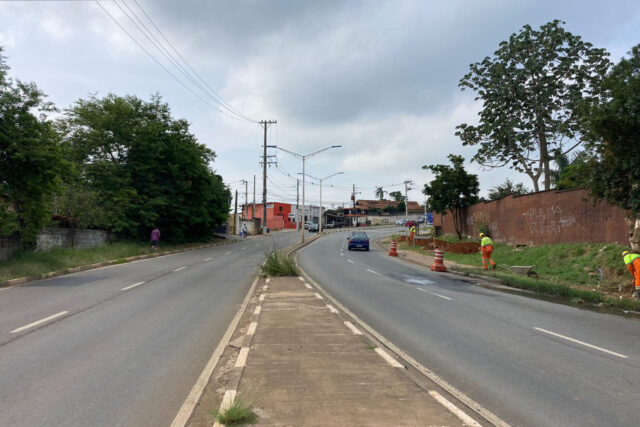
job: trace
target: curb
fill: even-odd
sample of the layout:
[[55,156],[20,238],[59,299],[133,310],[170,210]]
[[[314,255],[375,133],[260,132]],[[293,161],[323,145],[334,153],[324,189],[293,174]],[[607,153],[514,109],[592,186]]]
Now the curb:
[[0,283],[0,288],[9,287],[18,285],[33,281],[57,277],[113,265],[129,263],[130,262],[180,253],[188,252],[216,246],[221,246],[235,242],[228,241],[228,242],[213,244],[205,244],[187,248],[164,252],[153,254],[140,255],[114,260],[74,267],[72,267],[62,270],[40,274],[40,275],[11,279]]
[[511,426],[496,415],[460,391],[399,348],[352,312],[329,293],[304,271],[297,262],[297,254],[296,252],[295,262],[301,274],[307,281],[313,285],[348,316],[385,347],[410,366],[411,366],[419,372],[465,405],[481,418],[495,426],[502,427],[509,427]]

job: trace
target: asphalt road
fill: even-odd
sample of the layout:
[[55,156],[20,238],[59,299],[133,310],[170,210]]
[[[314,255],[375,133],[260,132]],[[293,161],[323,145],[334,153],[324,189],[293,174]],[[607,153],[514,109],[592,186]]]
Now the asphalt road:
[[[318,240],[300,252],[299,261],[304,270],[344,305],[396,345],[472,398],[512,425],[545,426],[638,426],[640,421],[640,321],[599,313],[529,297],[484,288],[461,277],[432,272],[427,269],[391,258],[375,244],[370,252],[347,251],[345,233],[338,233]],[[376,238],[393,230],[370,230],[369,235]]]
[[250,239],[227,245],[98,269],[0,290],[0,426],[70,426],[169,425],[208,361],[242,302],[266,251],[296,242],[300,234],[285,232],[262,238]]

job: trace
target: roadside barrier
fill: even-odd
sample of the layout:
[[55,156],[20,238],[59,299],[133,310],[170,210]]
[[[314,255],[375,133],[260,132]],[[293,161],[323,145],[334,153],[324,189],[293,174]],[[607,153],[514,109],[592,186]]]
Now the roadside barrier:
[[444,264],[444,251],[441,249],[435,249],[434,252],[434,262],[430,268],[433,271],[442,272],[446,272],[447,270]]
[[393,256],[396,257],[398,256],[397,249],[397,244],[398,244],[396,240],[393,240],[390,245],[389,256]]

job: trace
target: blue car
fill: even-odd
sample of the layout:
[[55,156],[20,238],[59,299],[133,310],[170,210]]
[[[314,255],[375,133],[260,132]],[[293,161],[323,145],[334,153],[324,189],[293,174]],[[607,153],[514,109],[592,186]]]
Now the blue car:
[[348,250],[357,249],[363,249],[369,252],[369,238],[365,232],[351,232],[349,237]]

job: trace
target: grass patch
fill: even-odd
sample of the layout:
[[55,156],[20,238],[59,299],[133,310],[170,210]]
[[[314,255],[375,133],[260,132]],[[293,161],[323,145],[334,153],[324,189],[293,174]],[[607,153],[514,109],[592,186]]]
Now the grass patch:
[[261,268],[263,275],[274,276],[297,276],[301,273],[292,258],[279,251],[272,251],[267,254],[265,262]]
[[253,405],[250,403],[244,403],[241,398],[236,397],[232,403],[227,407],[223,409],[218,409],[215,413],[215,418],[218,423],[225,425],[244,425],[257,423],[258,419],[258,415],[253,410]]
[[[46,273],[65,270],[70,268],[115,260],[118,263],[126,263],[128,257],[151,254],[152,252],[149,244],[138,242],[117,242],[88,248],[56,248],[48,250],[28,251],[18,251],[8,260],[0,261],[0,282],[16,278],[38,276]],[[195,245],[172,245],[162,244],[160,252],[186,248]]]

